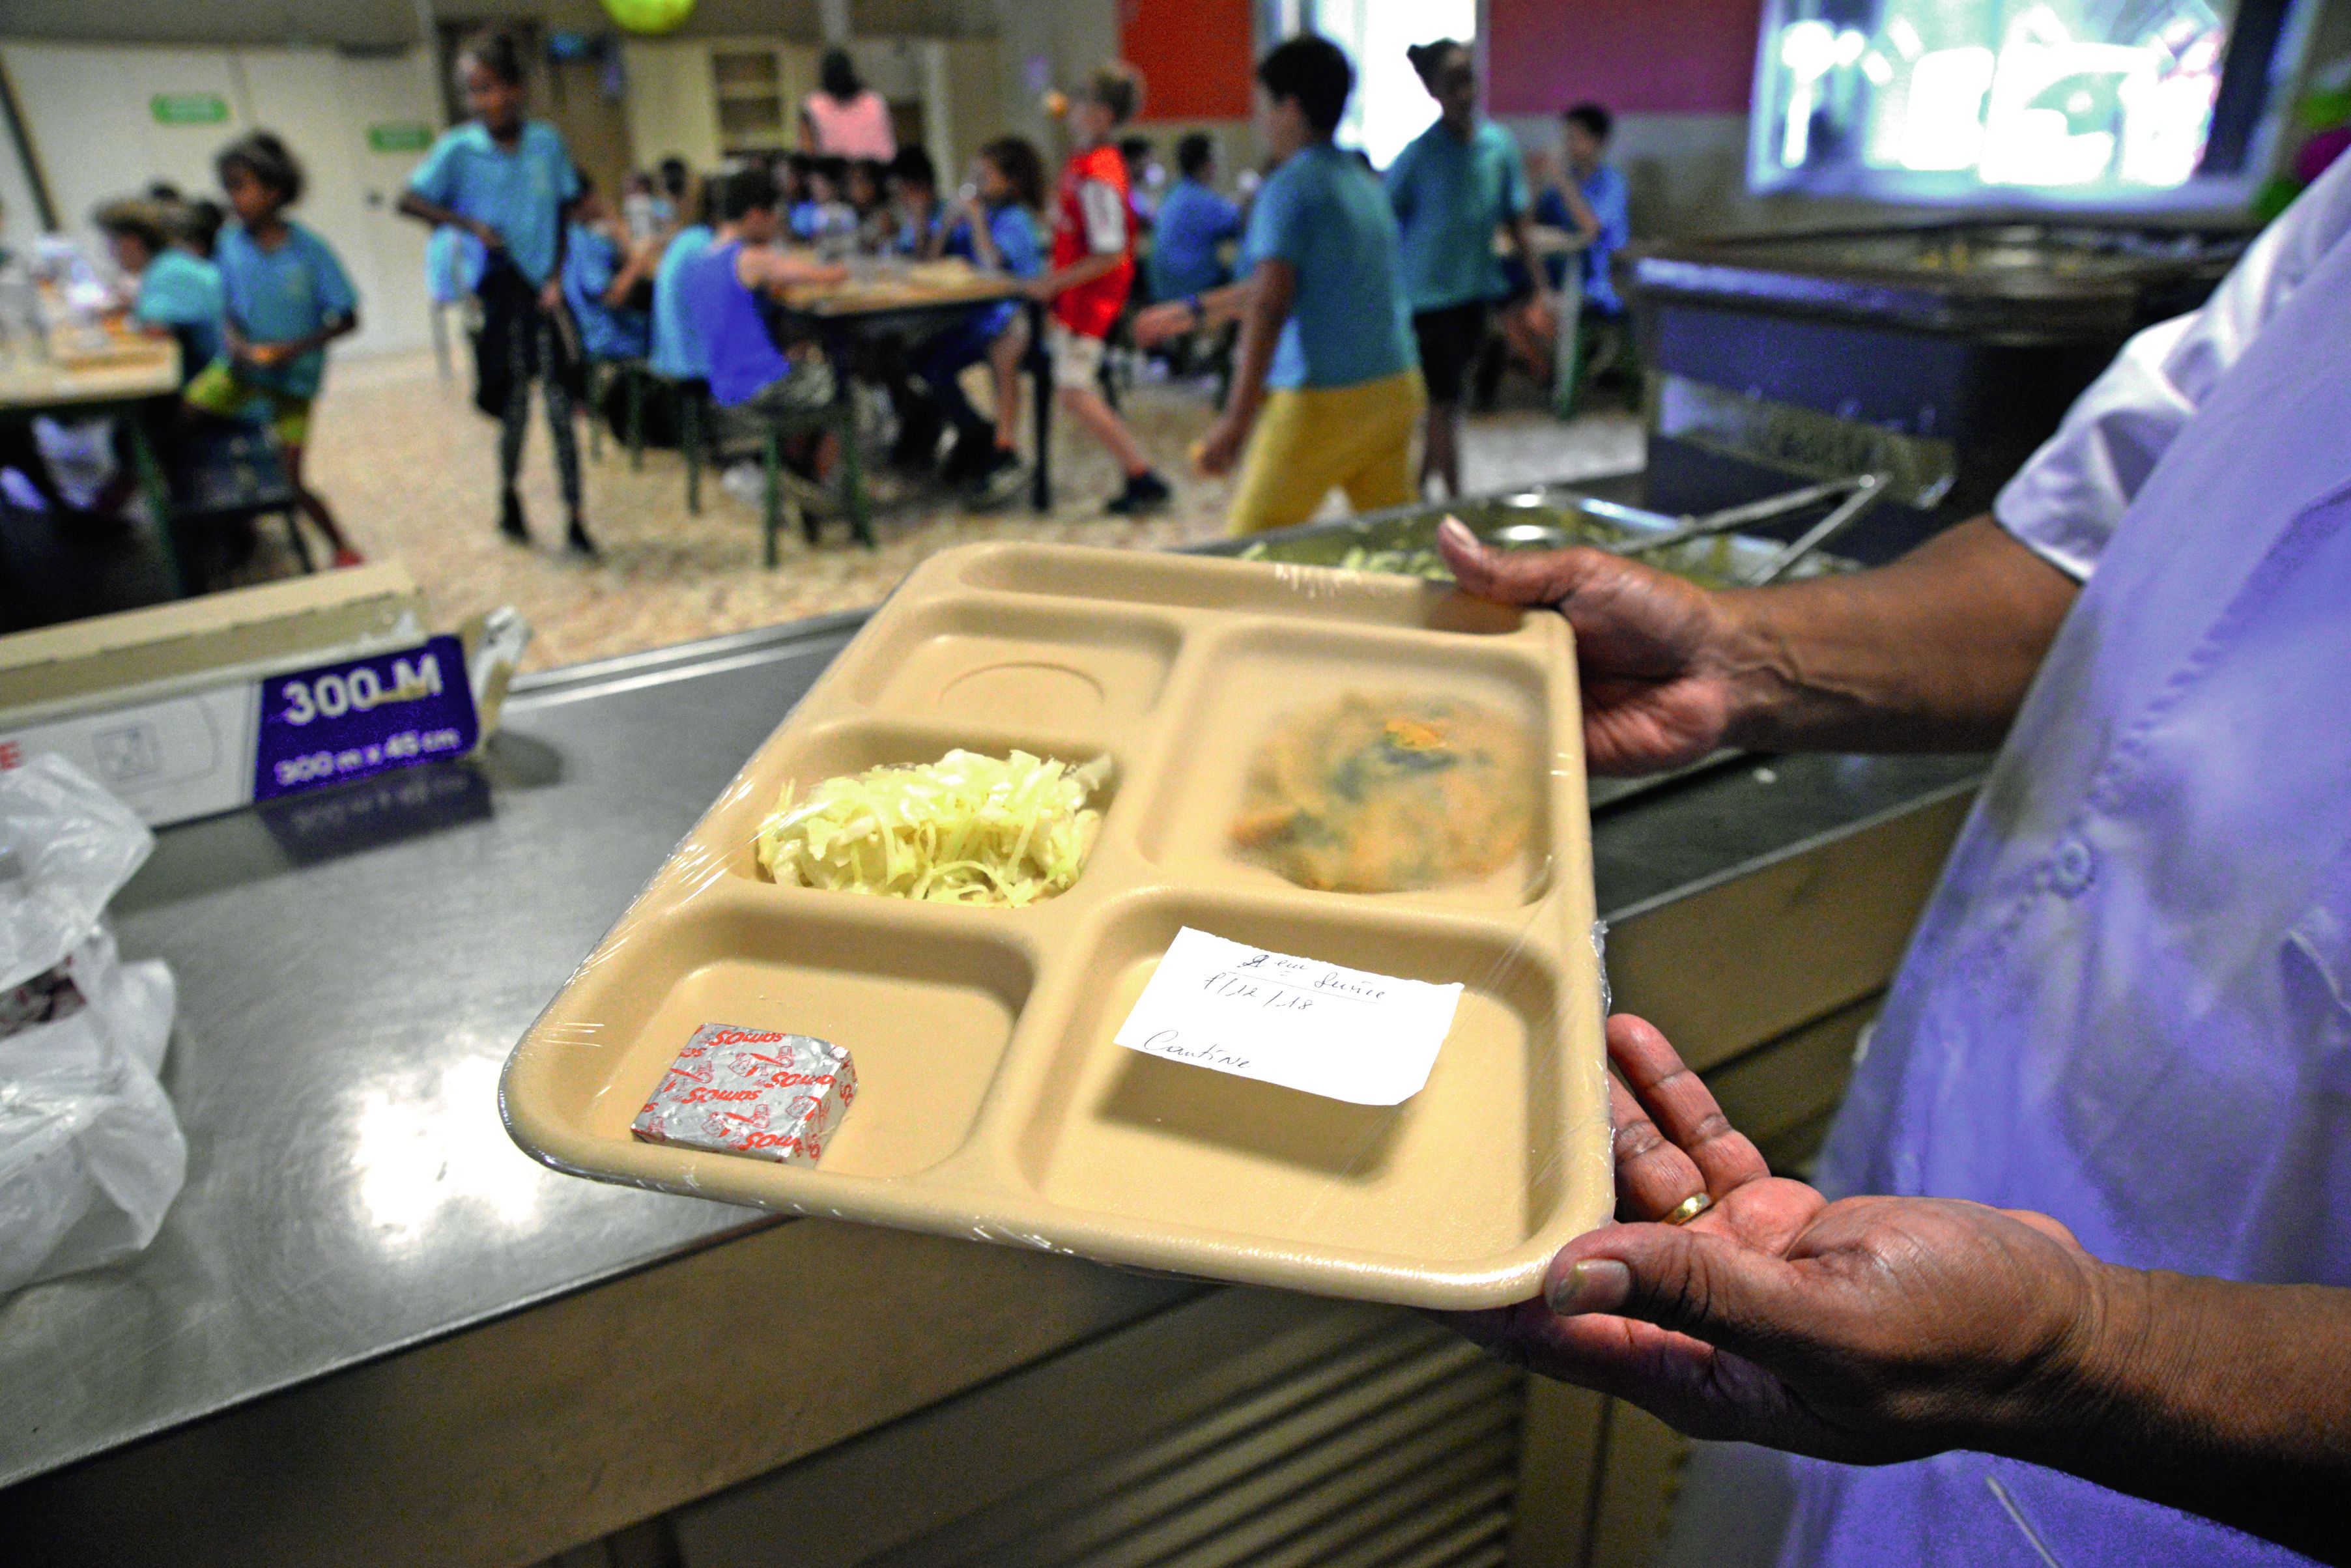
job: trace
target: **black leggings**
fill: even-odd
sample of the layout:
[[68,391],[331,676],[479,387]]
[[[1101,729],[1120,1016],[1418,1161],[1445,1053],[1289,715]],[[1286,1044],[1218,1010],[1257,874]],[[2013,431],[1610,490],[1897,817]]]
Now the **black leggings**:
[[1428,401],[1437,405],[1454,405],[1462,401],[1467,372],[1485,343],[1489,305],[1485,300],[1473,300],[1416,314],[1412,319]]
[[581,506],[581,477],[574,420],[574,401],[564,374],[557,367],[563,363],[553,319],[534,306],[528,322],[518,322],[507,335],[509,378],[502,410],[499,451],[503,488],[511,491],[516,486],[527,436],[530,387],[535,379],[540,383],[563,501],[576,517]]

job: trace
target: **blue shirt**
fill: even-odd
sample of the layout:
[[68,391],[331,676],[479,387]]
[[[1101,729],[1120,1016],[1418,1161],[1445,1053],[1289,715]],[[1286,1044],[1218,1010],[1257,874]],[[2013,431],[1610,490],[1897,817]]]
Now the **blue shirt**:
[[1288,262],[1297,273],[1290,314],[1282,328],[1266,384],[1275,388],[1331,388],[1354,385],[1399,373],[1418,362],[1401,278],[1397,226],[1378,179],[1351,154],[1326,143],[1310,144],[1284,162],[1259,191],[1242,251],[1246,268],[1270,258]]
[[224,286],[221,273],[214,264],[178,248],[167,248],[154,256],[142,274],[132,316],[137,321],[171,328],[183,349],[183,374],[191,377],[221,353],[222,345],[221,322],[224,313]]
[[1178,180],[1160,207],[1154,234],[1151,261],[1154,297],[1169,300],[1216,287],[1228,281],[1228,272],[1217,247],[1240,236],[1241,224],[1238,207],[1202,183],[1187,177]]
[[[1613,164],[1602,163],[1579,183],[1580,192],[1598,225],[1599,235],[1582,254],[1583,302],[1607,315],[1621,315],[1625,306],[1614,287],[1610,264],[1614,255],[1630,242],[1628,189],[1625,177]],[[1553,198],[1564,214],[1564,202]]]
[[[310,335],[330,323],[357,314],[356,292],[335,254],[323,239],[303,225],[288,221],[285,236],[276,250],[265,249],[240,225],[231,225],[222,230],[215,251],[225,292],[228,319],[250,343],[284,342]],[[323,374],[325,353],[322,348],[272,368],[247,367],[243,372],[251,382],[298,397],[316,397]]]
[[[2351,643],[2343,622],[2351,557],[2351,396],[2340,347],[2351,339],[2351,161],[2309,188],[2252,246],[2200,310],[2139,333],[1994,503],[1998,522],[2023,545],[2085,583],[2042,664],[1913,937],[1822,1160],[1825,1191],[1931,1195],[2049,1213],[2107,1262],[2252,1281],[2351,1285]],[[1805,1462],[1797,1524],[1782,1560],[1840,1568],[2036,1562],[2286,1568],[2308,1560],[2221,1526],[2014,1460],[1959,1452],[1865,1470]],[[2050,1543],[2036,1553],[2011,1512]]]
[[834,235],[856,234],[859,222],[855,209],[845,202],[819,203],[810,199],[802,201],[792,208],[789,216],[789,225],[792,234],[800,240],[813,241]]
[[[563,208],[580,193],[578,174],[559,131],[544,121],[528,120],[512,150],[499,147],[481,122],[470,121],[445,131],[410,178],[410,188],[427,201],[487,225],[500,235],[507,256],[531,284],[542,286],[556,270]],[[478,287],[484,259],[471,256],[466,287]]]
[[775,343],[756,295],[741,282],[737,264],[743,244],[738,240],[710,246],[686,267],[682,290],[703,342],[708,346],[709,383],[714,402],[726,408],[740,404],[790,373],[791,364]]
[[650,365],[656,373],[677,380],[708,379],[708,357],[683,287],[689,266],[709,247],[715,234],[709,225],[697,224],[680,230],[671,240],[654,273]]
[[1480,122],[1466,141],[1456,137],[1440,120],[1405,147],[1386,172],[1386,186],[1401,231],[1405,288],[1412,310],[1416,313],[1504,297],[1507,281],[1495,252],[1496,233],[1505,222],[1528,211],[1529,203],[1519,149],[1508,131],[1489,120]]
[[[1013,277],[1024,278],[1038,277],[1044,271],[1044,240],[1034,214],[1014,201],[990,210],[987,216],[989,233],[997,250],[1001,269]],[[943,244],[943,253],[977,261],[977,249],[967,221],[958,221]],[[1005,329],[1019,311],[1019,305],[1008,300],[994,307],[982,319],[978,331],[983,338],[992,339]]]
[[578,329],[582,350],[593,358],[612,360],[645,358],[650,346],[651,321],[646,310],[607,306],[603,298],[623,267],[621,248],[603,234],[583,224],[569,225],[562,272],[563,291]]

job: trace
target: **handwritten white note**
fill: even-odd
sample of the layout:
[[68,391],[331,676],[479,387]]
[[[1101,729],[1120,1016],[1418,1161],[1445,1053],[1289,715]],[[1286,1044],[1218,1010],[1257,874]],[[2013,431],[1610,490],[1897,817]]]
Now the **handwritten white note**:
[[1463,988],[1393,977],[1257,948],[1186,927],[1181,929],[1114,1039],[1119,1046],[1170,1060],[1368,1106],[1399,1104],[1423,1088],[1452,1022]]

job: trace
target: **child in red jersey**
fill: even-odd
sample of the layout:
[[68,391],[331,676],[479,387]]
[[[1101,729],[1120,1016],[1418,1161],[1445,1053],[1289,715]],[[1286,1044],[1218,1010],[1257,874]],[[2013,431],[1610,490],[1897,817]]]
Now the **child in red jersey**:
[[1134,113],[1141,95],[1140,78],[1131,68],[1114,61],[1098,69],[1069,109],[1076,148],[1060,180],[1049,272],[1029,286],[1033,298],[1052,302],[1050,338],[1058,401],[1061,408],[1096,436],[1120,463],[1126,476],[1124,488],[1105,506],[1113,514],[1133,515],[1159,509],[1170,500],[1170,488],[1152,468],[1127,426],[1101,393],[1098,383],[1106,337],[1125,304],[1134,277],[1133,220],[1124,163],[1112,137]]

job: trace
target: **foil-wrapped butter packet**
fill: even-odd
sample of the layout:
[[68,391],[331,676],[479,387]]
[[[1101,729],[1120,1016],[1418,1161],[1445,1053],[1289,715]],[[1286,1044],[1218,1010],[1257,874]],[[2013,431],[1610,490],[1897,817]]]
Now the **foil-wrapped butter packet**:
[[855,1097],[857,1078],[848,1051],[819,1039],[779,1031],[709,1023],[696,1030],[635,1119],[632,1131],[642,1140],[787,1163],[815,1164]]

